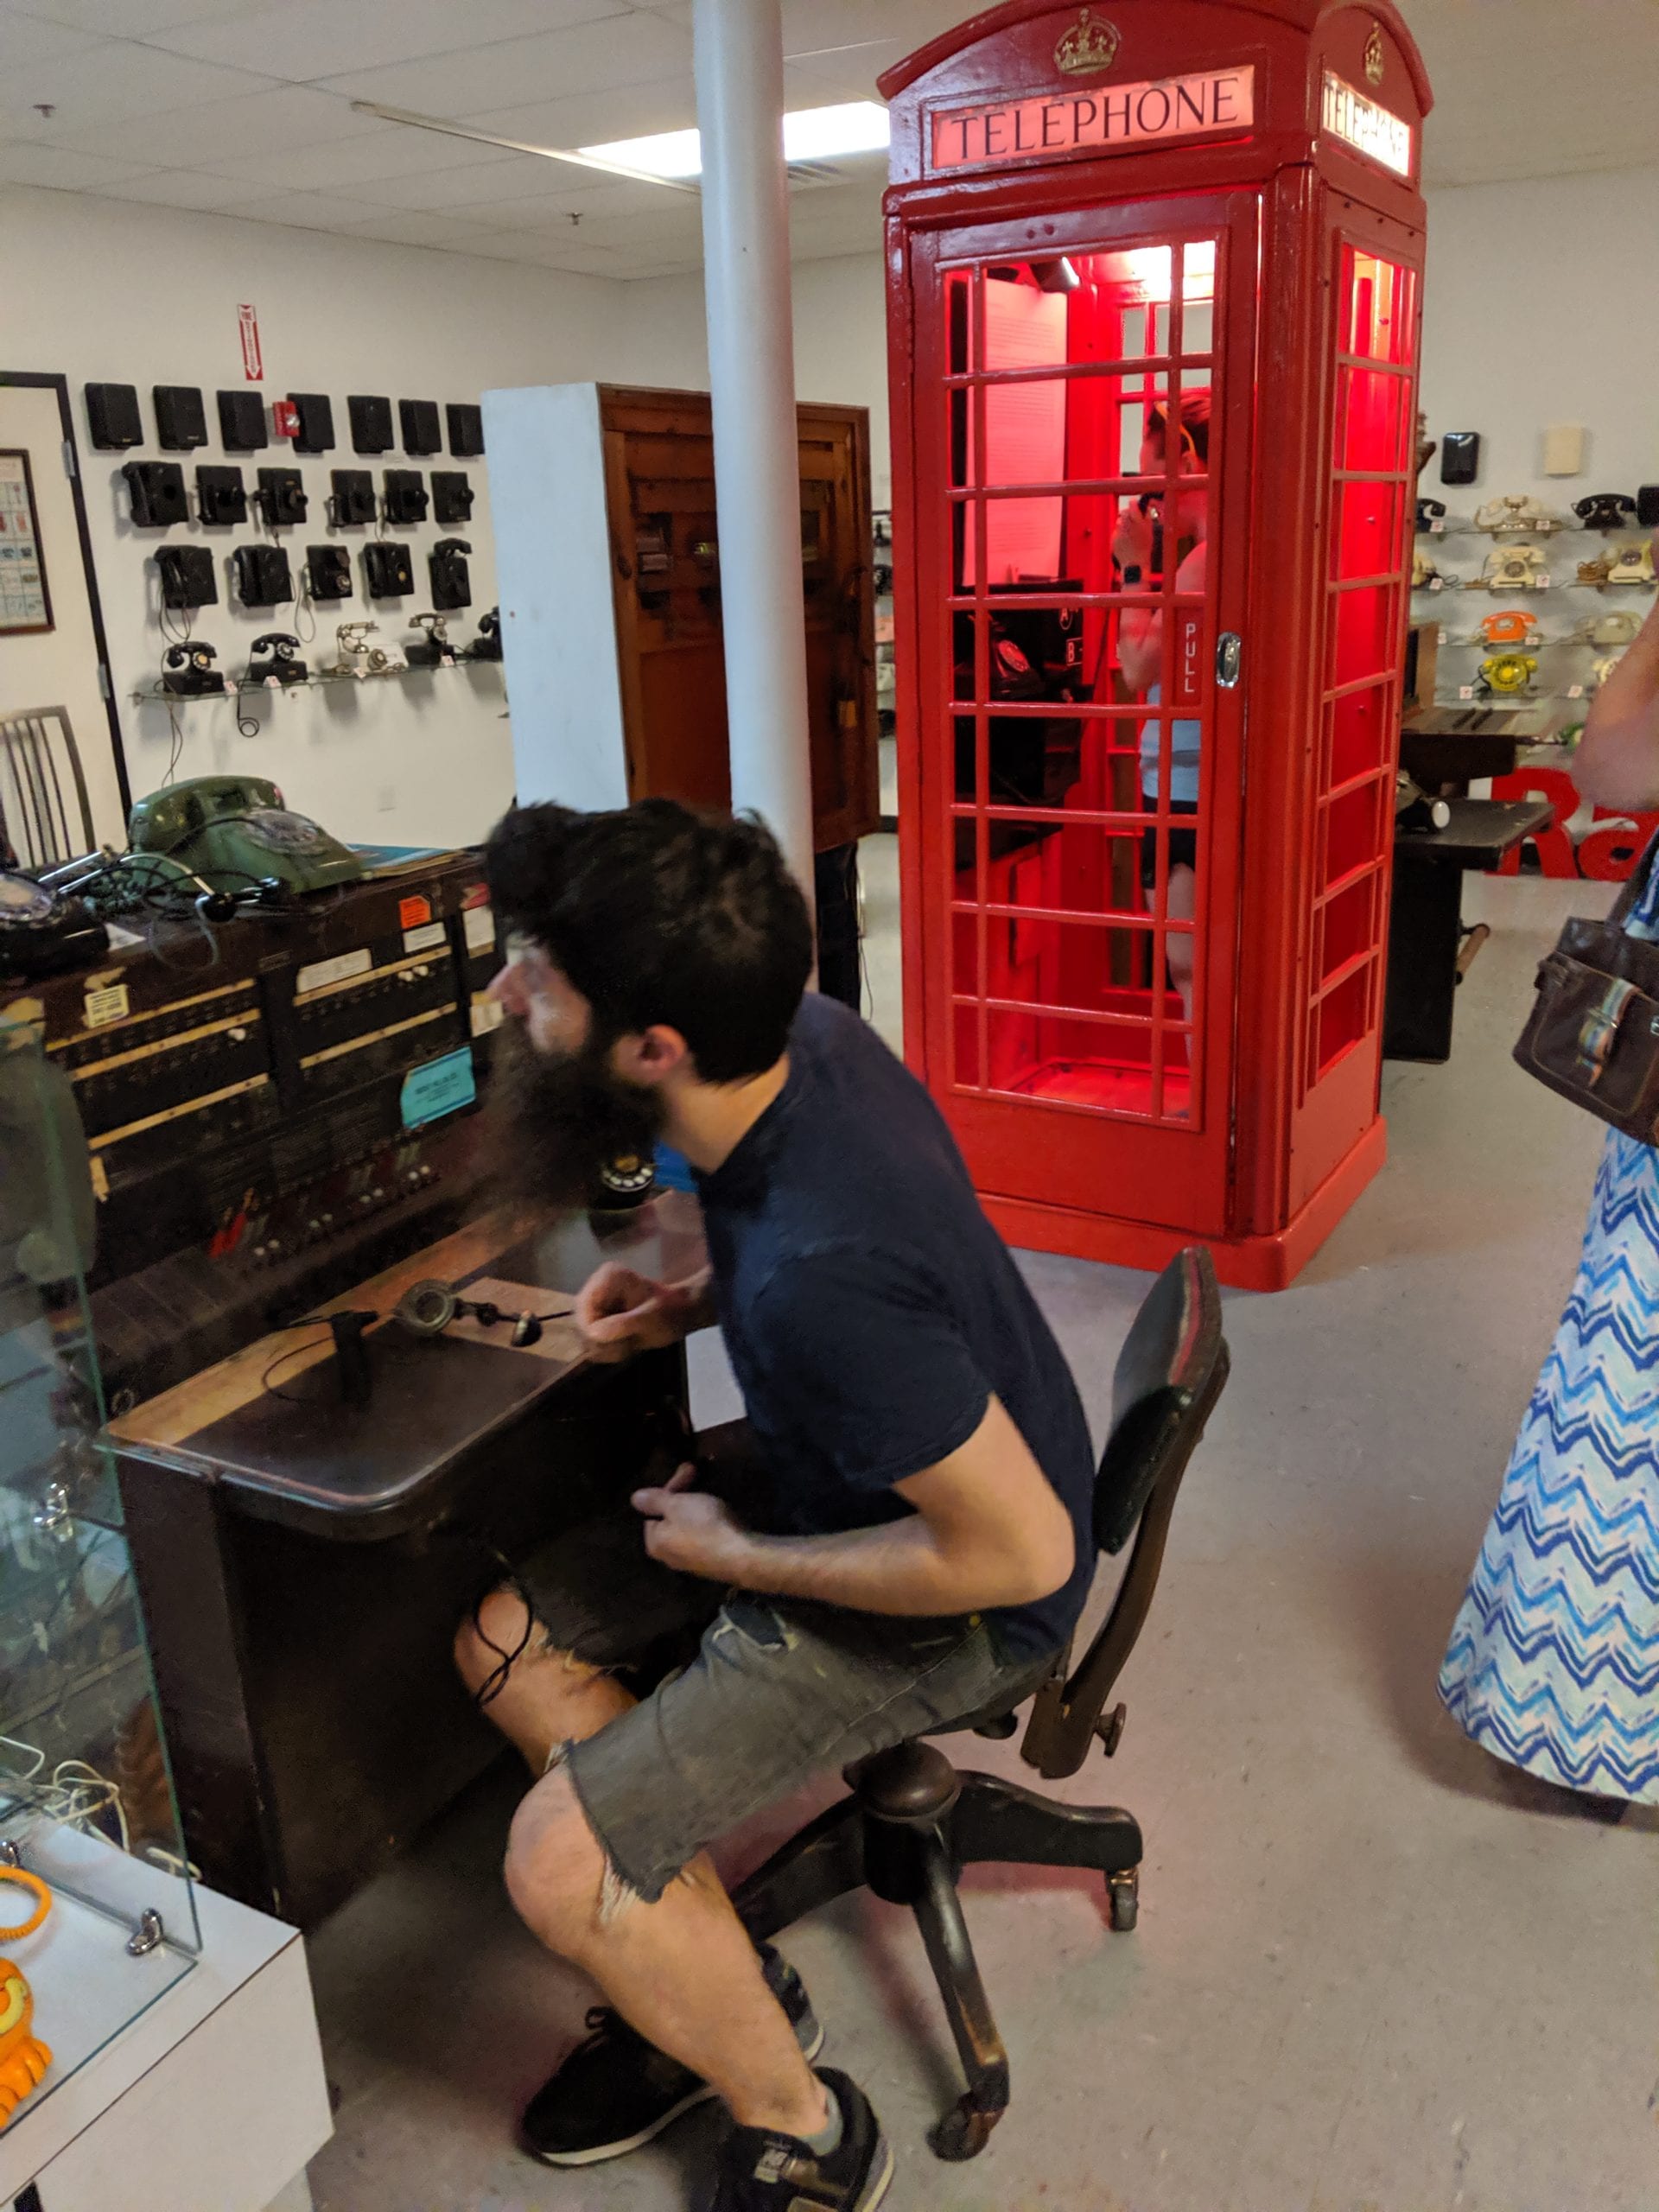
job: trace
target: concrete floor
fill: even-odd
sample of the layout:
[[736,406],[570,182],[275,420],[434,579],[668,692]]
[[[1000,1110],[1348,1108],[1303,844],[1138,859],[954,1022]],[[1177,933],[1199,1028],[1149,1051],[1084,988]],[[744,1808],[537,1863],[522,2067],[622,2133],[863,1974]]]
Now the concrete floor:
[[[1392,1163],[1291,1293],[1227,1299],[1234,1379],[1184,1491],[1151,1624],[1123,1681],[1131,1720],[1116,1760],[1092,1763],[1063,1794],[1133,1807],[1148,1839],[1140,1931],[1114,1938],[1090,1879],[979,1869],[967,1881],[969,1916],[1013,2059],[1015,2103],[984,2157],[967,2167],[936,2163],[923,2135],[951,2090],[951,2062],[918,1939],[906,1915],[865,1899],[829,1911],[788,1939],[830,2031],[830,2053],[874,2094],[899,2156],[894,2212],[1656,2212],[1659,2094],[1659,1815],[1602,1823],[1469,1745],[1439,1708],[1433,1685],[1442,1645],[1574,1262],[1599,1141],[1594,1125],[1522,1077],[1509,1060],[1537,959],[1567,910],[1603,899],[1592,887],[1472,880],[1467,906],[1497,931],[1463,995],[1451,1065],[1388,1070]],[[320,2212],[658,2212],[700,2203],[714,2122],[702,2115],[633,2158],[579,2176],[547,2172],[513,2150],[514,2113],[580,2029],[586,1995],[516,1927],[496,1864],[516,1785],[505,1774],[484,1783],[402,1865],[342,1911],[310,1947],[339,2126],[312,2171]],[[1144,1279],[1039,1255],[1026,1267],[1073,1361],[1098,1428],[1116,1350]],[[895,984],[891,848],[869,853],[870,969],[886,1027]],[[1020,1774],[1014,1745],[957,1745],[964,1763]],[[715,1409],[728,1387],[705,1361],[701,1390]],[[750,1834],[732,1856],[748,1864],[771,1839]]]

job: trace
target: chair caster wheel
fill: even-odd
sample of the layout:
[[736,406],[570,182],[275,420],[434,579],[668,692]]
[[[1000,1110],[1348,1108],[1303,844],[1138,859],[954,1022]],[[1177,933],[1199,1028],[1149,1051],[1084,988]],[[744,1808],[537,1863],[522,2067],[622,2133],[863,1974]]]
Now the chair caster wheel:
[[986,2113],[974,2104],[970,2094],[965,2094],[938,2122],[928,2136],[929,2145],[938,2158],[950,2162],[963,2162],[982,2152],[1002,2113]]
[[1110,1906],[1111,1925],[1115,1932],[1129,1932],[1135,1929],[1138,1920],[1138,1870],[1133,1869],[1107,1877]]

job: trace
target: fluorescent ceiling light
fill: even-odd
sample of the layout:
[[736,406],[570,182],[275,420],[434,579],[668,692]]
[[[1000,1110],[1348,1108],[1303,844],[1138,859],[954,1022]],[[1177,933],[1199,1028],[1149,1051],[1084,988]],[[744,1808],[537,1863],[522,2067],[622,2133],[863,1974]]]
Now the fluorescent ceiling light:
[[[845,155],[885,149],[889,143],[889,118],[886,107],[865,100],[786,113],[784,118],[784,152],[788,162],[819,162]],[[578,151],[590,159],[667,180],[689,179],[701,175],[702,162],[699,131],[690,129],[582,148]]]

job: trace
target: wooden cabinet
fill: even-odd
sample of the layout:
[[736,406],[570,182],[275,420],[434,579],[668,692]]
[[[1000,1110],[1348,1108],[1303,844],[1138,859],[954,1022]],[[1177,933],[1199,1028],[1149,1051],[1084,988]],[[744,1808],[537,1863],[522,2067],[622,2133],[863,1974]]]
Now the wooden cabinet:
[[[707,395],[601,385],[486,395],[491,481],[497,525],[505,648],[522,799],[549,796],[589,806],[664,794],[716,809],[730,805],[719,550],[710,402]],[[816,849],[845,847],[879,825],[868,414],[863,408],[807,403],[798,407],[802,533]],[[608,563],[614,651],[595,650],[594,563]]]

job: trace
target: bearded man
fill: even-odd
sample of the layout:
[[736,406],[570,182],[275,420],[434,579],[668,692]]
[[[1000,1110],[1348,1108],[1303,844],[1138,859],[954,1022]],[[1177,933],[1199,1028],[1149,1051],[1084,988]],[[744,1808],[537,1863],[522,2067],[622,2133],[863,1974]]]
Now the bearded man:
[[[927,1094],[852,1011],[807,992],[813,950],[809,912],[771,836],[755,822],[706,819],[671,801],[595,815],[539,804],[511,811],[489,839],[486,868],[510,955],[490,989],[518,1033],[500,1096],[518,1179],[550,1204],[585,1204],[601,1160],[662,1139],[691,1164],[711,1264],[696,1281],[663,1284],[605,1265],[582,1291],[576,1313],[591,1358],[617,1362],[717,1323],[744,1396],[747,1422],[671,1478],[525,1561],[513,1585],[492,1592],[457,1636],[458,1667],[536,1777],[512,1823],[505,1872],[511,1897],[536,1936],[590,1975],[608,2003],[524,2114],[527,2147],[550,2164],[588,2164],[636,2147],[702,2100],[720,2097],[732,2116],[707,2212],[869,2212],[887,2193],[893,2160],[868,2099],[844,2074],[811,2066],[823,2037],[798,1975],[746,1935],[705,1853],[711,1840],[819,1774],[920,1733],[964,1727],[1036,1688],[1070,1637],[1092,1576],[1090,1440],[1071,1375],[1025,1282],[980,1208],[953,1141]],[[690,1663],[653,1680],[665,1621],[687,1632]]]

